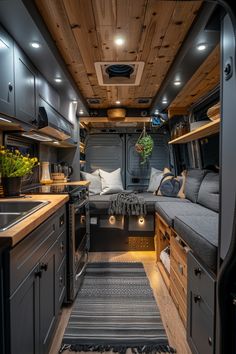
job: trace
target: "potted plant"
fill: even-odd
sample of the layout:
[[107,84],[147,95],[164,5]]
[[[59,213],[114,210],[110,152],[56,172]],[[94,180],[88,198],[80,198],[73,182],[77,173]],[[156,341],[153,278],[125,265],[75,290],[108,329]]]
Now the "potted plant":
[[3,188],[4,196],[16,196],[20,195],[21,187],[21,177],[26,175],[32,173],[33,168],[38,164],[38,159],[35,157],[31,158],[29,155],[25,156],[21,154],[18,150],[13,151],[13,150],[6,149],[3,145],[0,149],[0,166],[1,184]]
[[144,125],[144,128],[135,146],[136,151],[141,155],[142,159],[141,164],[144,164],[147,160],[148,158],[151,154],[153,149],[154,143],[152,137],[146,133],[146,130]]

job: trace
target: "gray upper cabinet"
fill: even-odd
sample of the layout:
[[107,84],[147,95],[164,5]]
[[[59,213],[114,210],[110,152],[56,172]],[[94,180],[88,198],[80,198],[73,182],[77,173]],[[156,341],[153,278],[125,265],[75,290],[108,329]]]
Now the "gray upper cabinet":
[[13,41],[11,37],[0,27],[0,113],[5,114],[11,116],[15,116],[15,104],[14,97],[15,93],[14,84],[14,72],[13,49]]
[[29,60],[16,44],[14,47],[15,74],[15,86],[16,94],[15,92],[16,102],[16,118],[30,124],[36,119],[37,109],[37,103],[36,84],[37,72]]

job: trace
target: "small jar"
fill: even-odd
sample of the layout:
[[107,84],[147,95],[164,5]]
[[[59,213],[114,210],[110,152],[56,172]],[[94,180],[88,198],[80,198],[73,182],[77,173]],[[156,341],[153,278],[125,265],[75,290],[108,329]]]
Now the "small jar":
[[51,179],[49,167],[49,162],[41,162],[41,176],[40,183],[45,184],[50,184],[54,181]]

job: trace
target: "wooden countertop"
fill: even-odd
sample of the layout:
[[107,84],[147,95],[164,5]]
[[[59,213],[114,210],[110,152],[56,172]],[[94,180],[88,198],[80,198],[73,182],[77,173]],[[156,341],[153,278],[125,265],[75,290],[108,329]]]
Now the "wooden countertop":
[[[24,198],[21,199],[17,198],[14,200],[19,201],[35,201],[42,200],[51,202],[27,217],[17,224],[7,230],[0,233],[0,241],[10,241],[10,246],[13,247],[32,231],[36,228],[42,223],[57,210],[62,206],[69,200],[69,196],[65,194],[57,195],[58,194],[53,195],[42,194],[38,195],[28,195]],[[12,202],[14,199],[1,198],[0,202],[8,200]]]

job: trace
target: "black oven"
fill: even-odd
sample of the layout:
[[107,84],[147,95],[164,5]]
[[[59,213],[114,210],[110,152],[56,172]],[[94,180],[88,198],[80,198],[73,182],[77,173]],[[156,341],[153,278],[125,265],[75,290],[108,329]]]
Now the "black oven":
[[85,199],[74,201],[69,202],[69,231],[68,254],[68,301],[73,301],[77,293],[83,279],[84,272],[87,264],[88,258],[88,253],[90,245],[89,228],[90,225],[89,220],[89,203],[87,197]]

